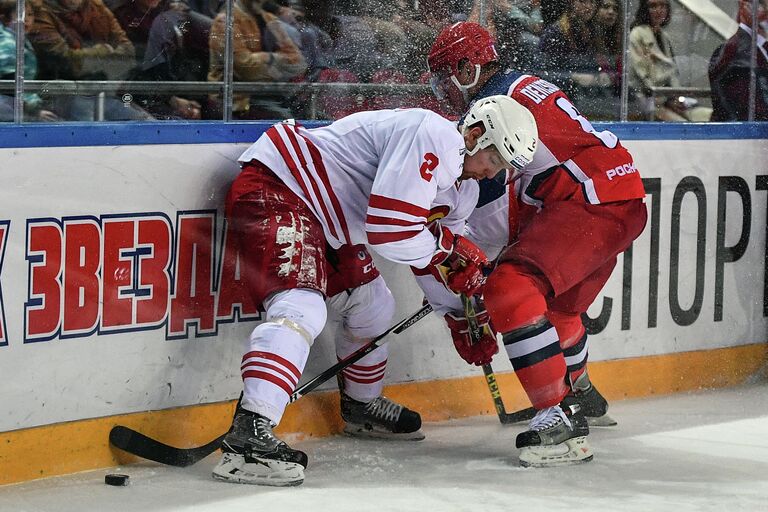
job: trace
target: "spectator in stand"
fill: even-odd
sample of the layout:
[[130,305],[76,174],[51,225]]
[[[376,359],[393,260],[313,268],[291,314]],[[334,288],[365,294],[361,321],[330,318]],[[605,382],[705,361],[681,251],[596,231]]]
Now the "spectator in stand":
[[571,0],[569,7],[556,22],[545,27],[540,39],[540,48],[544,62],[544,67],[548,69],[574,71],[595,72],[598,67],[596,60],[595,41],[591,21],[596,11],[596,0]]
[[612,94],[611,87],[611,75],[601,67],[598,52],[598,45],[593,28],[593,19],[597,10],[597,0],[571,0],[568,8],[556,22],[545,27],[540,39],[539,68],[543,70],[541,75],[558,86],[579,101],[585,111],[588,111],[593,118],[601,117],[606,106],[605,97]]
[[[315,81],[322,70],[331,67],[333,62],[333,42],[330,35],[306,19],[304,5],[298,0],[267,0],[262,4],[265,10],[277,16],[284,24],[286,31],[293,41],[299,47],[307,65],[307,69],[305,77],[306,81]],[[322,7],[327,9],[327,5]]]
[[406,57],[408,40],[407,36],[397,25],[390,21],[396,12],[396,5],[383,0],[358,0],[350,2],[336,2],[333,7],[333,22],[338,28],[329,32],[335,40],[335,54],[338,67],[350,70],[366,83],[376,72],[383,69],[398,69],[403,66]]
[[[323,0],[304,0],[304,22],[314,27],[322,34],[322,50],[328,68],[319,69],[316,76],[309,68],[311,80],[324,83],[347,83],[351,84],[360,82],[360,77],[378,68],[380,60],[378,53],[370,47],[373,43],[368,26],[357,16],[338,16],[336,10],[340,6],[336,3],[330,6]],[[336,119],[366,109],[365,98],[355,92],[336,87],[331,90],[327,90],[317,93],[315,103],[319,111],[312,113],[321,118]],[[355,47],[360,51],[350,51]]]
[[448,25],[458,22],[467,20],[469,11],[468,0],[419,0],[418,4],[419,18],[424,24],[434,29],[438,32]]
[[544,26],[550,25],[558,20],[568,8],[571,0],[542,0],[541,5],[542,17]]
[[[0,80],[13,80],[16,76],[16,68],[17,50],[16,41],[18,20],[16,0],[0,0]],[[25,93],[23,97],[24,116],[25,120],[48,121],[55,121],[59,119],[57,115],[44,107],[44,101],[39,95],[32,93]],[[31,44],[25,37],[24,58],[24,79],[31,80],[35,79],[37,71],[37,59]],[[0,95],[0,121],[14,121],[14,96]],[[24,27],[25,31],[29,30],[34,22],[36,1],[28,0],[25,5]]]
[[359,0],[358,13],[373,31],[376,38],[376,49],[386,57],[387,69],[402,69],[409,51],[408,47],[410,34],[406,34],[404,30],[393,21],[400,12],[400,2],[391,0]]
[[[39,79],[91,80],[123,79],[134,66],[134,47],[117,21],[101,0],[47,0],[40,7],[29,35],[38,57]],[[54,99],[55,110],[67,120],[90,121],[96,120],[97,104],[95,96],[59,96]],[[149,114],[129,101],[122,101],[109,95],[104,102],[104,120],[143,120],[152,119]]]
[[[162,11],[151,10],[146,13],[146,19],[151,17],[148,32],[144,32],[145,21],[138,23],[140,11],[121,11],[120,19],[127,21],[126,31],[129,37],[138,41],[137,48],[142,48],[138,65],[130,77],[134,80],[151,81],[205,81],[207,76],[209,56],[208,40],[213,19],[191,10],[185,0],[162,0],[159,5],[165,7]],[[207,104],[205,96],[189,96],[182,93],[184,87],[180,85],[178,94],[174,94],[160,90],[149,94],[144,93],[134,94],[134,100],[158,119],[200,119],[203,115],[203,104]],[[137,27],[131,30],[131,26]]]
[[[306,69],[306,63],[298,47],[291,39],[284,28],[284,24],[274,15],[264,10],[262,6],[264,0],[234,0],[232,11],[233,17],[233,72],[235,81],[274,82],[289,81],[303,76]],[[291,117],[291,112],[286,105],[287,97],[275,89],[275,93],[241,94],[234,95],[232,109],[233,117],[237,119],[282,119]],[[207,80],[218,82],[224,80],[225,38],[226,13],[222,10],[215,19],[210,33],[210,65]]]
[[[293,6],[289,0],[263,0],[261,4],[263,10],[278,17],[285,31],[297,47],[301,48],[301,38],[300,33],[296,24],[296,15],[298,12]],[[298,3],[294,1],[294,6]]]
[[368,79],[376,70],[388,67],[386,56],[381,54],[377,45],[376,38],[370,26],[360,16],[349,13],[354,12],[354,8],[342,2],[337,2],[330,6],[323,0],[304,0],[305,12],[305,20],[314,25],[329,35],[332,41],[331,59],[337,68],[350,71],[360,79]]
[[[334,43],[330,35],[311,21],[305,4],[309,3],[309,10],[328,10],[328,6],[320,3],[316,4],[310,1],[302,3],[298,0],[278,0],[274,3],[270,0],[263,4],[265,9],[279,17],[291,38],[299,47],[307,65],[307,69],[304,78],[307,82],[330,81],[337,81],[336,77],[329,80],[329,73],[335,68],[334,49]],[[294,117],[298,118],[339,117],[330,115],[325,110],[326,103],[340,105],[339,91],[335,90],[330,94],[321,93],[315,97],[319,101],[313,101],[312,95],[317,93],[310,90],[305,90],[299,92],[291,98],[291,107]]]
[[[394,10],[391,20],[407,37],[404,59],[399,71],[405,74],[409,81],[416,82],[422,73],[427,71],[426,61],[423,56],[428,54],[432,43],[442,25],[435,26],[425,23],[422,16],[423,11],[420,5],[416,8],[413,1],[399,0],[393,2]],[[450,21],[450,15],[444,19]]]
[[191,10],[212,19],[216,17],[223,8],[224,4],[224,0],[188,0],[188,3]]
[[752,45],[757,41],[755,74],[756,80],[754,121],[768,121],[768,43],[765,39],[768,35],[768,1],[762,0],[758,7],[758,35],[753,38],[752,23],[752,6],[750,1],[740,0],[737,18],[739,22],[738,31],[725,43],[715,50],[710,61],[709,72],[713,108],[712,121],[748,121]]
[[614,88],[614,95],[620,94],[621,68],[623,49],[623,13],[619,0],[600,0],[596,15],[593,19],[593,29],[595,37],[596,53],[600,70],[609,74]]
[[144,57],[151,26],[159,14],[165,11],[169,8],[169,0],[121,0],[120,3],[111,9],[118,22],[134,46],[137,61],[141,63]]
[[537,50],[543,28],[543,20],[541,8],[541,0],[512,0],[510,6],[509,17],[519,28],[520,32],[519,43],[527,50],[533,52]]
[[636,94],[641,111],[646,117],[666,121],[709,121],[711,109],[697,106],[696,100],[677,96],[673,98],[657,97],[655,102],[652,87],[681,87],[671,36],[663,29],[668,25],[671,18],[671,9],[669,0],[640,0],[629,36],[630,51],[629,56],[630,71],[629,76],[630,84]]
[[[536,47],[526,47],[523,41],[523,34],[526,30],[522,24],[520,16],[529,16],[513,5],[513,0],[475,0],[469,15],[469,21],[484,25],[496,39],[499,53],[502,57],[502,65],[514,69],[535,67],[538,50],[538,35],[536,35]],[[524,4],[528,4],[528,0],[517,0]],[[541,26],[538,26],[538,33],[541,33]]]
[[308,76],[311,81],[316,81],[321,70],[336,67],[335,48],[335,43],[333,35],[337,29],[332,12],[332,8],[328,6],[324,0],[303,0],[298,16],[294,17],[302,35],[302,47],[308,66]]

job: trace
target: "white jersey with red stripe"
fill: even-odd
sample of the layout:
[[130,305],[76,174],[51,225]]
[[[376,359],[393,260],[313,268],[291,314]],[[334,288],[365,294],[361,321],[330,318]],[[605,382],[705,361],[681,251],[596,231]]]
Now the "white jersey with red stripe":
[[475,96],[475,100],[498,94],[509,95],[524,106],[533,114],[538,127],[539,143],[532,162],[521,171],[516,186],[520,200],[529,205],[540,207],[548,201],[572,199],[577,193],[584,202],[595,204],[641,198],[645,195],[640,176],[635,167],[631,156],[613,133],[607,130],[599,131],[582,115],[558,87],[536,76],[507,71],[495,74]]
[[382,256],[392,261],[422,268],[428,264],[437,250],[436,239],[427,228],[427,221],[433,201],[438,193],[454,186],[462,171],[465,148],[463,138],[454,123],[430,111],[421,109],[403,109],[356,113],[319,128],[309,129],[286,122],[274,125],[240,156],[239,162],[260,161],[272,170],[289,188],[306,202],[322,225],[329,244],[335,248],[348,244],[368,244]]

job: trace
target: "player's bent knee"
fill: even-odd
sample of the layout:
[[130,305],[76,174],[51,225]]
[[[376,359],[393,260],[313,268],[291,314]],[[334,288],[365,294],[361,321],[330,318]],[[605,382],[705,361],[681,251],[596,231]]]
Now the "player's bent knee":
[[345,323],[351,334],[357,338],[369,338],[377,336],[389,328],[395,311],[395,300],[383,277],[379,276],[373,280],[352,290],[349,298],[351,306],[345,314]]
[[483,290],[484,300],[492,322],[496,330],[502,333],[508,332],[537,323],[544,318],[547,308],[546,300],[535,279],[523,266],[511,263],[502,263],[490,275]]
[[327,311],[323,295],[316,290],[299,288],[279,292],[274,294],[265,301],[266,319],[266,324],[277,324],[297,332],[311,346],[314,340],[320,333],[324,327],[327,319]]

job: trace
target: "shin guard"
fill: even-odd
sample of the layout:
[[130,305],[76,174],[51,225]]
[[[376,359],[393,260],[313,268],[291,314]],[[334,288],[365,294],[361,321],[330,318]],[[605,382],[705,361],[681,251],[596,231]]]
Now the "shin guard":
[[566,366],[556,329],[546,318],[547,306],[543,291],[546,287],[527,267],[513,263],[506,262],[499,265],[489,277],[484,290],[484,298],[493,326],[502,334],[507,353],[518,377],[531,402],[536,409],[541,409],[559,404],[569,390],[565,382]]

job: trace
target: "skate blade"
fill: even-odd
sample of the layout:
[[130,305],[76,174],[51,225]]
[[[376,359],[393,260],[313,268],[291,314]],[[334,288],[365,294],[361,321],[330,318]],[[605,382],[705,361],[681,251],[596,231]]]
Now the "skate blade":
[[425,439],[425,434],[420,430],[407,433],[395,433],[367,425],[360,425],[347,423],[344,428],[343,432],[347,435],[354,437],[380,439],[408,441],[419,441]]
[[254,462],[245,462],[244,456],[239,454],[224,453],[221,460],[213,470],[213,478],[219,480],[235,483],[271,486],[293,486],[300,485],[304,480],[304,467],[297,463],[281,461],[263,458],[256,458]]
[[593,452],[585,436],[565,440],[566,441],[557,445],[539,446],[531,446],[522,448],[519,457],[521,466],[526,467],[550,467],[579,464],[591,461],[593,458]]
[[587,417],[588,425],[598,427],[608,427],[617,426],[617,421],[607,414],[597,417]]

